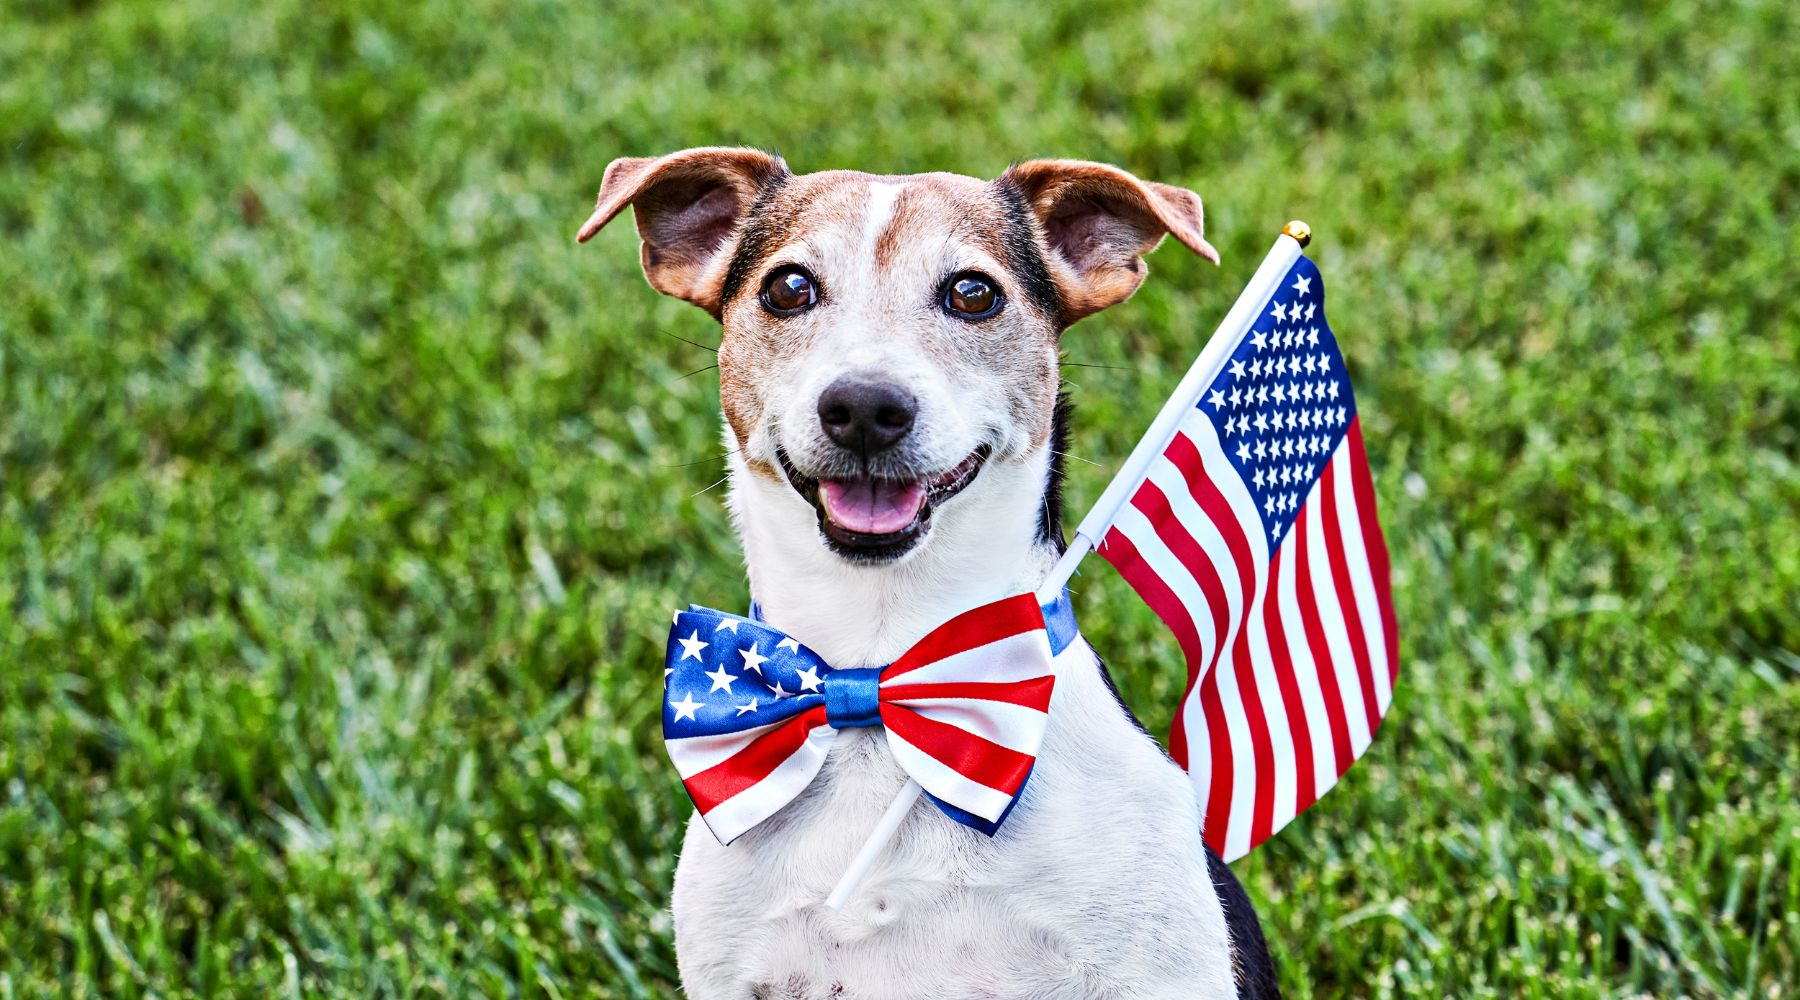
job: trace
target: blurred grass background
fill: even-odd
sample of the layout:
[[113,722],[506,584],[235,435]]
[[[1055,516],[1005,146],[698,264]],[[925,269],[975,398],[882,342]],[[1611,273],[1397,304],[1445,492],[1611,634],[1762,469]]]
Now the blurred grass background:
[[[663,614],[689,599],[729,607],[746,596],[721,500],[716,384],[709,354],[669,335],[716,343],[711,320],[643,284],[629,225],[578,251],[570,239],[610,158],[720,142],[778,148],[796,169],[951,170],[992,177],[1011,160],[1056,155],[1105,160],[1203,193],[1222,271],[1165,248],[1137,299],[1071,330],[1065,371],[1078,406],[1071,504],[1090,502],[1288,217],[1308,219],[1356,383],[1393,555],[1405,661],[1397,704],[1369,756],[1318,806],[1241,864],[1293,997],[1792,996],[1800,953],[1800,235],[1800,9],[1785,1],[1640,5],[1083,3],[902,9],[872,4],[101,2],[8,1],[0,9],[0,996],[668,996],[676,990],[666,897],[687,805],[657,743]],[[1181,673],[1173,640],[1098,561],[1079,582],[1083,622],[1153,731],[1165,732]]]

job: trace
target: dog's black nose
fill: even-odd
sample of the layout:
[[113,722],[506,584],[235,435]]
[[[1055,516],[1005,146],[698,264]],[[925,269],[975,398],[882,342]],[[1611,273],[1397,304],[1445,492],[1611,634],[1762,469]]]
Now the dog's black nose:
[[912,428],[917,410],[916,399],[910,392],[895,384],[850,377],[839,379],[826,388],[819,398],[818,409],[821,426],[832,441],[864,458],[891,448],[903,439]]

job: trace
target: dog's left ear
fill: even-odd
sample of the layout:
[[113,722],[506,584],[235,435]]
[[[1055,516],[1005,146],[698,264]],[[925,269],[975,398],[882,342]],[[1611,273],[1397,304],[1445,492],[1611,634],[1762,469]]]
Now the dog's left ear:
[[1170,185],[1143,181],[1126,171],[1102,163],[1068,160],[1035,160],[1011,166],[995,183],[1016,190],[1036,217],[1051,253],[1048,265],[1062,303],[1064,323],[1071,323],[1131,297],[1148,272],[1142,257],[1154,249],[1167,233],[1203,258],[1218,264],[1218,252],[1203,238],[1204,218],[1201,198],[1192,191]]
[[577,234],[577,242],[586,242],[628,205],[633,206],[640,238],[642,267],[650,284],[660,292],[697,304],[718,318],[724,278],[742,219],[765,187],[790,174],[780,157],[751,148],[701,147],[657,157],[627,157],[614,160],[605,171],[594,211]]

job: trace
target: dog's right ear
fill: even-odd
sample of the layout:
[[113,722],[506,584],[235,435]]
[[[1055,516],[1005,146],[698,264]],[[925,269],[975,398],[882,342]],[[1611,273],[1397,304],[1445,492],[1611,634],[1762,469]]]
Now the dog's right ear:
[[657,157],[627,157],[614,160],[605,171],[594,211],[576,235],[584,243],[629,205],[633,207],[640,238],[642,267],[650,284],[660,292],[695,303],[717,318],[720,314],[723,283],[740,223],[761,192],[770,184],[790,175],[784,162],[777,156],[750,148],[701,147]]
[[1204,238],[1204,216],[1200,196],[1184,188],[1142,180],[1117,167],[1094,162],[1067,160],[1035,160],[1013,165],[996,182],[1016,192],[1037,218],[1050,253],[1047,263],[1061,300],[1064,323],[1068,324],[1129,298],[1144,280],[1147,270],[1142,259],[1169,234],[1201,257],[1218,264],[1218,253]]

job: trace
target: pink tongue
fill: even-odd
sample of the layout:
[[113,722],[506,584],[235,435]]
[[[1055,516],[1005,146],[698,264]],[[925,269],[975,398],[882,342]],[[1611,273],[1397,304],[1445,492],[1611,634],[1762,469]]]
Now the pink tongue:
[[841,528],[864,534],[890,534],[909,526],[920,509],[925,499],[925,487],[919,483],[900,483],[864,477],[853,480],[820,480],[819,489],[828,517]]

